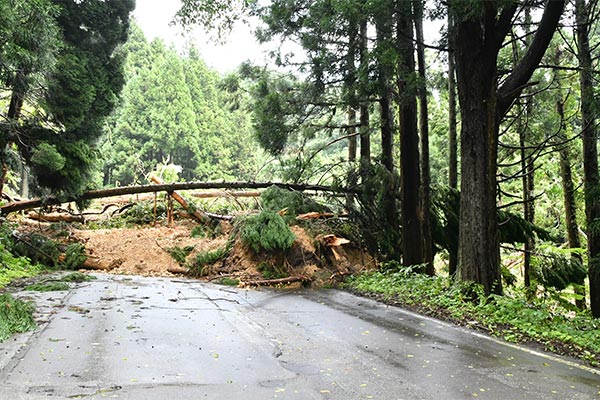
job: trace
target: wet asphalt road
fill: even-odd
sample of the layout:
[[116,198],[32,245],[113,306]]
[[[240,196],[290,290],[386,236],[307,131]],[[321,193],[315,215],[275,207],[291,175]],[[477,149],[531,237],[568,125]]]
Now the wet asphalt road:
[[338,291],[299,291],[245,290],[185,280],[98,275],[98,280],[82,284],[70,292],[36,293],[40,319],[45,321],[34,335],[21,335],[0,345],[0,399],[186,399],[383,399],[600,399],[600,373],[548,355],[532,353],[440,322]]

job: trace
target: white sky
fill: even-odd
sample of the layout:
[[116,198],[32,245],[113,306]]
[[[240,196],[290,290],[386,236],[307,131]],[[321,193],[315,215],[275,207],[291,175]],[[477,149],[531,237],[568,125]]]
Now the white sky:
[[225,44],[215,44],[210,42],[207,35],[200,29],[184,36],[182,29],[178,26],[169,26],[170,22],[180,6],[179,0],[137,0],[135,10],[133,14],[138,24],[145,33],[146,38],[150,41],[157,37],[161,38],[168,44],[173,43],[178,49],[182,49],[187,40],[192,41],[200,51],[205,62],[222,73],[230,72],[243,62],[249,60],[261,64],[265,58],[264,51],[255,40],[253,34],[248,26],[239,24],[230,36]]
[[[188,40],[193,42],[200,51],[205,62],[210,66],[222,73],[232,72],[243,62],[249,60],[256,64],[264,65],[269,56],[265,53],[275,45],[258,45],[250,28],[242,23],[237,25],[225,44],[215,44],[210,41],[208,35],[199,28],[184,36],[183,31],[179,26],[170,26],[173,17],[180,7],[180,0],[136,0],[136,8],[133,14],[149,41],[157,37],[161,38],[168,44],[173,43],[181,51]],[[425,27],[426,42],[433,43],[439,36],[439,30],[443,21],[438,21],[434,23],[426,22]],[[287,50],[294,50],[293,46]]]

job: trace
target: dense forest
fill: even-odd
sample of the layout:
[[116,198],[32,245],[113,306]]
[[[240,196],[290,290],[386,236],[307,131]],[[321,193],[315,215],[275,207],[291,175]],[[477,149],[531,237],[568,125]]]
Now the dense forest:
[[[236,22],[248,19],[257,23],[257,40],[299,46],[302,52],[273,51],[272,66],[244,64],[225,77],[208,68],[193,44],[180,53],[157,39],[149,43],[129,16],[134,1],[5,1],[0,1],[1,155],[4,186],[14,191],[75,196],[87,188],[144,183],[153,170],[171,181],[212,180],[274,180],[331,185],[346,193],[343,204],[381,260],[412,266],[415,272],[435,274],[434,261],[442,259],[448,274],[460,281],[480,283],[486,294],[500,294],[517,279],[532,297],[538,287],[565,290],[579,308],[590,307],[593,315],[600,318],[600,206],[597,144],[598,2],[594,0],[479,1],[329,0],[217,1],[184,0],[174,23],[188,27],[198,26],[224,37]],[[441,41],[427,42],[424,33],[434,20],[441,25]]]

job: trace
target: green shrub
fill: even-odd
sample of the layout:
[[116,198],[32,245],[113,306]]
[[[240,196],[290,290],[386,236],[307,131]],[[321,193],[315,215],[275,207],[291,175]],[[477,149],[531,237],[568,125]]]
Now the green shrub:
[[34,307],[32,303],[14,299],[10,294],[6,293],[4,294],[0,294],[0,342],[1,342],[9,338],[12,334],[25,332],[34,329],[36,325],[33,317]]
[[263,210],[260,214],[247,217],[242,221],[241,238],[243,243],[257,253],[263,251],[272,252],[285,251],[291,248],[295,238],[289,227],[285,222],[282,217],[275,213]]
[[87,259],[87,255],[85,253],[85,247],[80,243],[75,243],[68,245],[65,251],[65,257],[61,264],[62,268],[70,270],[78,269]]
[[181,265],[185,264],[186,259],[189,254],[194,250],[195,246],[193,245],[187,245],[189,246],[181,247],[176,247],[178,246],[167,248],[166,250],[176,262],[177,262]]
[[220,223],[216,222],[217,223],[212,223],[208,225],[198,225],[193,228],[191,232],[191,236],[195,238],[209,238],[213,239],[219,236],[223,233]]
[[26,257],[34,264],[39,263],[51,267],[55,265],[61,253],[59,248],[59,244],[43,235],[35,233],[30,233],[32,234],[20,237],[20,240],[15,240],[14,244],[11,250],[15,255]]

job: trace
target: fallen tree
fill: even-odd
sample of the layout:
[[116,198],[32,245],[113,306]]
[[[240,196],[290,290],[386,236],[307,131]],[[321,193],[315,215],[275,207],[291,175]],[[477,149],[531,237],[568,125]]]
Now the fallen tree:
[[292,184],[267,182],[181,182],[180,183],[141,185],[113,188],[109,189],[95,190],[84,192],[81,196],[68,198],[60,197],[49,197],[15,202],[0,206],[0,213],[4,216],[14,212],[32,209],[41,207],[73,202],[126,195],[163,192],[171,193],[177,190],[218,189],[264,189],[273,186],[277,186],[285,189],[299,191],[311,191],[335,193],[357,193],[353,190],[317,185]]
[[[175,200],[196,219],[200,222],[206,222],[209,218],[202,213],[196,210],[191,209],[188,203],[180,194],[173,190],[174,191],[168,191],[168,194]],[[161,179],[155,176],[151,176],[151,181],[157,185],[162,185],[164,184]]]

